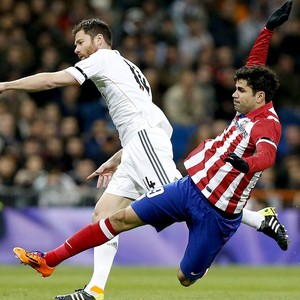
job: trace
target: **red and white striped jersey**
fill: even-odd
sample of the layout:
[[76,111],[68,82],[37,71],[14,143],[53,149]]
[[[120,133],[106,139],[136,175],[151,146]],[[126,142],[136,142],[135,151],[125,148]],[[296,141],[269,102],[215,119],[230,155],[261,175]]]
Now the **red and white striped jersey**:
[[[198,147],[192,151],[183,163],[192,179],[207,199],[220,209],[230,213],[238,213],[242,210],[250,196],[251,191],[260,177],[263,170],[271,166],[275,161],[277,146],[279,142],[281,134],[281,126],[277,115],[271,102],[247,114],[246,116],[237,114],[228,127],[214,139],[206,140],[200,143]],[[250,171],[246,174],[235,169],[230,163],[226,163],[224,160],[229,152],[235,152],[238,156],[243,158],[249,165]]]

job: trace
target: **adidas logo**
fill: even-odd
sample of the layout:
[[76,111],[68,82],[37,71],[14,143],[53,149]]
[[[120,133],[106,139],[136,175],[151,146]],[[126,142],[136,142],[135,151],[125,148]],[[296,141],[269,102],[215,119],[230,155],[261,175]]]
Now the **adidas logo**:
[[107,243],[107,245],[109,245],[113,247],[117,250],[118,248],[118,243],[116,242],[110,242],[112,243]]

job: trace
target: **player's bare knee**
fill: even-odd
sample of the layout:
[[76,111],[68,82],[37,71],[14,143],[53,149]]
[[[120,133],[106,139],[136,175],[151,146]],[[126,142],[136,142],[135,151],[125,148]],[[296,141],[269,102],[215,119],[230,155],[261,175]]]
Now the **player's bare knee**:
[[178,278],[181,285],[185,287],[189,287],[190,286],[194,283],[195,283],[196,280],[191,280],[187,278],[181,279]]
[[100,219],[100,217],[98,213],[94,210],[92,217],[92,222],[95,223],[99,221]]
[[193,284],[196,280],[192,280],[187,278],[183,273],[179,267],[177,274],[178,279],[181,285],[185,287],[188,287]]
[[92,222],[95,223],[99,222],[101,219],[105,218],[105,214],[102,212],[101,211],[98,207],[97,205],[96,205],[93,212],[92,218]]

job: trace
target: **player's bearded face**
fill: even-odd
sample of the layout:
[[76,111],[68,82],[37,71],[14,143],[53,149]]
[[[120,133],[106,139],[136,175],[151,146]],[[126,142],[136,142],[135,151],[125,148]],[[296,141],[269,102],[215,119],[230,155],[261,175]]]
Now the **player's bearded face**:
[[75,45],[76,47],[74,51],[79,58],[80,59],[82,60],[87,58],[92,54],[98,50],[95,37],[94,38],[87,34],[82,30],[78,32],[77,32],[75,36]]
[[253,94],[253,90],[249,87],[246,80],[238,80],[236,83],[236,89],[232,96],[233,96],[233,102],[235,110],[240,113],[245,114],[246,114],[257,108],[256,98]]

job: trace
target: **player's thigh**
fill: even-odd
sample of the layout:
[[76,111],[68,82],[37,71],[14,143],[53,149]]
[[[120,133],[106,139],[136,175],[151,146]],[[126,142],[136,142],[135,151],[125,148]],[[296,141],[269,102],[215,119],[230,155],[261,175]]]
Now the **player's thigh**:
[[100,219],[108,217],[113,214],[117,211],[121,209],[125,208],[131,204],[132,200],[128,198],[122,196],[110,194],[106,192],[104,192],[102,196],[101,196],[94,209],[93,220],[93,222],[99,221]]

